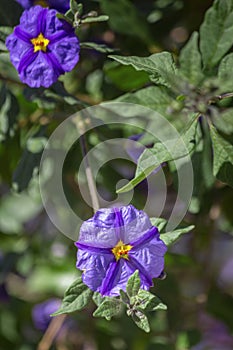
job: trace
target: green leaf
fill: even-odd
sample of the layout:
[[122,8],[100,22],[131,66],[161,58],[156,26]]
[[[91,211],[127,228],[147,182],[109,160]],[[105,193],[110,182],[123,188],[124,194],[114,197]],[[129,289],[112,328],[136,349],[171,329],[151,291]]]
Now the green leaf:
[[168,140],[166,143],[156,142],[153,148],[145,150],[140,157],[138,161],[138,164],[135,176],[130,182],[118,190],[117,193],[120,193],[129,191],[143,180],[156,168],[162,163],[167,162],[184,157],[190,153],[195,147],[195,137],[197,125],[197,116],[192,121],[190,125],[186,128],[181,137],[173,140]]
[[[149,82],[150,82],[149,77],[147,73],[142,71],[135,71],[134,67],[129,66],[125,66],[121,65],[116,62],[108,62],[104,67],[104,72],[105,74],[111,81],[115,86],[123,91],[127,91],[128,92],[129,90],[138,89],[142,87]],[[133,99],[133,103],[137,103],[136,98],[132,94],[128,94],[126,94],[130,96],[128,101],[127,101],[127,97],[125,102],[129,102],[132,102],[132,99]],[[127,96],[125,95],[122,96],[116,99],[116,101],[121,101],[121,97],[124,103],[124,96]],[[133,96],[131,101],[129,101],[131,96],[131,95]],[[124,78],[127,76],[127,79]]]
[[180,236],[188,232],[189,232],[194,229],[195,226],[194,225],[190,225],[190,226],[183,228],[178,229],[174,231],[163,233],[160,236],[161,240],[168,246],[175,242]]
[[177,71],[172,55],[168,52],[164,52],[158,53],[152,55],[148,57],[126,56],[110,55],[109,57],[120,63],[124,65],[130,65],[134,67],[138,71],[144,71],[148,73],[152,82],[166,86],[170,88],[175,80],[175,76]]
[[122,290],[120,290],[120,295],[122,302],[129,305],[130,303],[130,299],[127,294],[128,293],[126,293]]
[[107,45],[103,44],[97,44],[93,42],[83,42],[79,45],[83,48],[88,49],[94,50],[93,49],[99,52],[104,53],[111,53],[117,50],[108,47]]
[[98,292],[94,292],[93,296],[92,297],[93,300],[96,305],[98,306],[104,301],[104,297],[99,293]]
[[166,220],[162,218],[150,218],[150,220],[153,226],[156,226],[160,232],[163,230],[167,223],[167,220]]
[[[46,129],[43,125],[27,141],[26,147],[18,164],[13,174],[13,183],[14,189],[18,192],[20,192],[27,188],[32,178],[38,175],[38,170],[42,154],[46,140],[44,136]],[[29,150],[28,148],[29,145]],[[31,151],[30,149],[31,146]]]
[[91,299],[93,293],[84,283],[83,285],[82,278],[80,277],[75,281],[74,281],[70,287],[66,290],[62,303],[62,304],[59,310],[52,314],[52,316],[55,316],[66,313],[70,313],[81,310],[85,307],[86,307],[89,302]]
[[231,47],[233,43],[233,0],[216,0],[213,5],[206,13],[204,21],[200,28],[200,47],[204,68],[208,69],[214,67]]
[[221,181],[233,187],[233,146],[220,135],[217,131],[214,126],[210,126],[210,132],[212,141],[213,151],[213,170],[214,176],[215,176]]
[[78,1],[74,0],[70,0],[70,8],[73,14],[78,14],[78,16],[81,16],[83,11],[83,6],[80,2],[79,4]]
[[122,303],[119,299],[107,297],[105,297],[104,300],[98,307],[93,314],[94,317],[104,317],[108,320],[109,320],[114,316],[116,316],[120,314],[122,310]]
[[152,40],[150,36],[149,27],[144,17],[140,15],[135,6],[128,0],[120,0],[114,1],[104,0],[100,0],[100,5],[103,12],[109,16],[109,25],[114,32],[130,35],[134,36],[142,40],[148,44],[150,44]]
[[[72,27],[73,25],[73,19],[72,19],[66,15],[59,13],[57,13],[56,16],[57,18],[65,21],[71,25]],[[67,11],[72,14],[72,12],[70,11],[71,12]]]
[[182,50],[181,50],[179,58],[180,65],[180,69],[182,73],[192,84],[197,85],[202,81],[204,77],[202,73],[202,67],[201,56],[199,51],[198,42],[198,33],[194,32],[188,42]]
[[136,311],[136,312],[132,314],[132,318],[136,325],[141,329],[147,333],[151,332],[150,331],[150,327],[149,322],[147,316],[140,311]]
[[216,118],[214,115],[214,124],[218,130],[219,130],[227,135],[229,135],[233,134],[233,108],[230,108],[225,111],[216,115]]
[[142,311],[142,310],[147,312],[151,311],[162,310],[166,310],[167,308],[167,306],[161,302],[161,300],[156,296],[148,291],[141,289],[140,288],[138,295],[138,299],[139,303],[137,307],[138,308]]
[[166,114],[168,108],[174,100],[169,94],[168,88],[164,87],[150,86],[145,88],[141,89],[134,93],[129,93],[121,96],[116,100],[122,102],[134,103],[145,106],[163,114],[163,115]]
[[13,28],[12,27],[4,26],[0,26],[0,51],[8,51],[6,46],[5,43],[7,36],[11,34],[13,30]]
[[82,24],[85,23],[103,22],[107,21],[109,20],[109,16],[105,15],[102,15],[98,16],[90,16],[89,18],[89,16],[85,18],[84,17],[81,21]]
[[19,195],[13,191],[8,193],[10,194],[5,194],[4,199],[0,201],[0,228],[1,232],[8,234],[20,234],[24,229],[23,224],[40,213],[42,209],[42,205],[40,201],[33,198],[31,194],[24,192]]
[[126,291],[129,297],[133,297],[137,295],[140,288],[140,281],[139,272],[137,269],[130,277],[128,280],[126,288]]
[[233,75],[232,71],[233,63],[233,53],[231,53],[227,55],[221,60],[218,71],[219,84],[223,92],[223,89],[227,89],[224,91],[228,90],[233,89]]
[[5,84],[2,84],[0,91],[0,142],[5,140],[10,137],[14,136],[16,127],[17,117],[19,110],[18,102],[16,98],[11,92],[11,91],[6,88]]

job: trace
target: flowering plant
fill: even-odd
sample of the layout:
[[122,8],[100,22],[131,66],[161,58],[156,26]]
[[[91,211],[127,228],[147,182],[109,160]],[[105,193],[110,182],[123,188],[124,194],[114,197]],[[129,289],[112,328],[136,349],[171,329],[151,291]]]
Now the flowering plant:
[[[211,1],[157,0],[140,1],[124,0],[65,1],[56,0],[0,0],[0,236],[1,240],[0,261],[0,345],[5,349],[88,349],[92,350],[151,349],[175,350],[207,348],[231,349],[233,344],[230,332],[233,328],[231,307],[233,291],[232,261],[233,139],[233,52],[233,0],[213,0],[210,8],[204,13]],[[204,18],[199,31],[191,31],[199,26],[200,18]]]

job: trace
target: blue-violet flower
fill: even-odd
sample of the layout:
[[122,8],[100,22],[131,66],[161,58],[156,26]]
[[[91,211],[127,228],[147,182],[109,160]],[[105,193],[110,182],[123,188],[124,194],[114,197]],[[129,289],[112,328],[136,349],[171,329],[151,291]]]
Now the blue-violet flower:
[[55,82],[61,74],[71,71],[79,60],[79,49],[80,51],[79,41],[74,32],[74,30],[70,24],[56,17],[57,11],[44,8],[40,6],[34,6],[28,10],[24,11],[20,19],[20,24],[14,28],[14,32],[7,37],[6,45],[10,53],[10,57],[11,61],[17,70],[19,74],[21,81],[27,84],[31,87],[49,87]]
[[32,312],[32,316],[33,322],[36,328],[42,331],[46,330],[51,320],[51,314],[58,310],[61,305],[61,300],[56,298],[54,298],[45,301],[34,306]]
[[75,244],[78,248],[76,268],[83,270],[83,281],[91,290],[99,292],[105,296],[118,296],[121,289],[125,290],[128,279],[133,274],[135,270],[139,271],[141,283],[141,288],[148,290],[153,284],[152,279],[160,276],[164,268],[164,255],[167,249],[166,246],[159,237],[159,233],[157,227],[152,226],[149,218],[145,212],[138,210],[131,205],[114,208],[106,208],[98,210],[93,217],[83,223],[81,227],[79,240]]
[[16,0],[24,9],[28,9],[33,6],[38,5],[45,7],[49,7],[55,9],[59,12],[64,13],[68,11],[69,10],[70,0],[29,0]]

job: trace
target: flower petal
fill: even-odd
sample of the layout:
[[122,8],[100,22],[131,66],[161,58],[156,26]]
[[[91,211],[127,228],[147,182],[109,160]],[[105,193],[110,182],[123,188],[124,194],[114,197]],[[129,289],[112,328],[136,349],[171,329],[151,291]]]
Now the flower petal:
[[100,290],[99,290],[102,295],[110,295],[111,293],[111,291],[115,283],[119,276],[119,273],[121,273],[121,269],[120,262],[112,261],[114,262],[111,262],[108,269],[106,273],[106,275],[100,288]]
[[20,26],[16,26],[14,30],[14,33],[17,38],[23,41],[28,44],[30,44],[31,37],[32,36],[20,28]]
[[106,276],[101,287],[99,291],[102,295],[109,296],[116,296],[120,294],[120,290],[122,289],[122,290],[126,291],[126,286],[129,278],[133,273],[136,270],[134,266],[131,264],[125,259],[121,259],[117,262],[114,262],[109,268],[107,272]]
[[52,85],[57,79],[59,75],[50,62],[42,51],[39,51],[37,56],[35,60],[24,69],[20,74],[20,79],[25,83],[34,88],[37,87],[43,86],[44,87],[48,87]]
[[48,16],[49,18],[49,13],[48,9],[41,8],[41,10],[39,14],[38,13],[37,24],[37,33],[36,37],[37,36],[41,33],[43,33],[44,34],[46,30],[46,23]]
[[143,244],[147,243],[155,237],[155,235],[159,235],[158,230],[158,228],[154,226],[152,226],[149,230],[140,237],[137,239],[131,242],[130,241],[130,245],[134,247],[141,246]]
[[48,0],[48,2],[50,6],[50,7],[55,9],[59,12],[64,13],[69,10],[70,6],[70,0]]
[[110,248],[103,248],[95,247],[84,244],[78,243],[80,242],[75,242],[76,247],[85,251],[86,251],[99,254],[111,254],[111,255],[113,254]]
[[75,66],[79,60],[79,52],[80,50],[79,41],[75,35],[74,34],[62,38],[61,40],[53,42],[52,39],[49,45],[49,50],[51,50],[62,68],[65,72],[68,72],[72,70]]
[[37,25],[38,21],[38,17],[42,10],[43,11],[49,11],[46,9],[44,9],[40,6],[34,6],[29,9],[30,10],[25,10],[22,15],[20,19],[20,28],[29,34],[33,39],[33,37],[37,37],[39,33],[38,34],[38,29]]
[[122,240],[125,244],[129,244],[130,242],[135,241],[145,234],[152,226],[152,225],[148,216],[144,211],[138,210],[134,207],[131,205],[127,206],[125,206],[121,208],[121,213],[123,220],[124,224],[124,228]]
[[32,5],[33,7],[33,0],[16,0],[20,5],[21,3],[21,6],[25,9],[29,9]]
[[110,264],[110,263],[114,261],[114,256],[111,254],[100,255],[98,254],[90,253],[81,249],[79,249],[77,255],[77,262],[76,267],[81,270],[84,270],[83,275],[82,274],[83,281],[91,290],[95,291],[99,291],[103,281],[106,275],[106,272]]
[[110,248],[115,246],[118,242],[115,232],[114,224],[115,220],[115,212],[111,207],[106,209],[101,209],[96,212],[93,217],[83,223],[80,229],[79,243],[87,244],[91,246],[106,248]]
[[47,8],[46,17],[46,21],[44,30],[43,34],[46,35],[47,38],[52,41],[54,35],[58,35],[60,33],[65,32],[67,36],[67,34],[71,34],[71,32],[74,36],[74,30],[70,24],[65,21],[61,19],[57,18],[57,11],[53,9],[49,10]]
[[15,34],[13,33],[7,37],[6,42],[7,49],[10,51],[10,59],[12,63],[15,67],[17,70],[23,56],[31,49],[31,45],[26,43],[23,41],[17,38]]
[[137,260],[144,268],[148,276],[152,278],[154,278],[159,277],[162,272],[164,268],[164,254],[166,253],[167,249],[166,245],[164,244],[162,240],[161,241],[157,235],[156,237],[151,240],[143,245],[132,248],[130,252],[129,253],[129,258],[131,261],[131,257],[135,260]]

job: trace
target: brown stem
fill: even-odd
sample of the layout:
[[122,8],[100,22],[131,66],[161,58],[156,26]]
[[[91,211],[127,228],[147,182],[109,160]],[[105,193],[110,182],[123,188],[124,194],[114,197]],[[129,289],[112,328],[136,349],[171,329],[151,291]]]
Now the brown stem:
[[53,318],[48,327],[46,331],[39,344],[38,345],[37,350],[48,350],[51,346],[58,332],[62,326],[67,316],[66,314],[62,314],[64,315],[60,315]]

